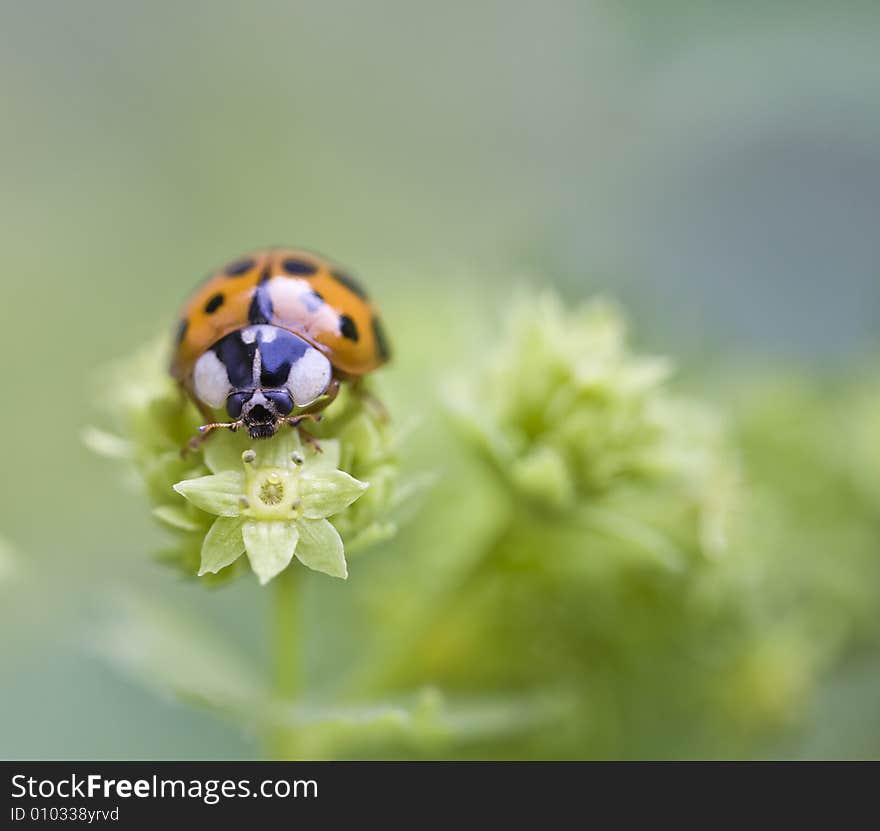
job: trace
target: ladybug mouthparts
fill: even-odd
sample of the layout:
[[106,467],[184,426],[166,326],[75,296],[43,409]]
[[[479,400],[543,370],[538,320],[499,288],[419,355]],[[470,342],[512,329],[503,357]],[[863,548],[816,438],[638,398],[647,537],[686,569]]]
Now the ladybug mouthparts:
[[261,404],[256,404],[246,413],[245,420],[247,424],[256,424],[272,422],[276,420],[275,414]]
[[[279,414],[273,402],[258,393],[249,401],[245,404],[242,415],[242,420],[246,426],[251,437],[255,439],[268,438],[276,433],[278,426]],[[262,399],[259,401],[252,400],[254,398]]]
[[250,437],[254,439],[262,439],[271,438],[277,431],[277,422],[273,421],[264,423],[246,424]]

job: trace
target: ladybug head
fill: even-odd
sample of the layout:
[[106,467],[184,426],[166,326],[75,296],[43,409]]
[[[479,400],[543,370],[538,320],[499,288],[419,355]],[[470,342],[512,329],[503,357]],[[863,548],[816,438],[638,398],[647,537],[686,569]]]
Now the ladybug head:
[[277,431],[280,423],[293,409],[293,402],[287,389],[278,390],[235,392],[227,397],[227,411],[232,418],[241,419],[253,439],[271,438]]

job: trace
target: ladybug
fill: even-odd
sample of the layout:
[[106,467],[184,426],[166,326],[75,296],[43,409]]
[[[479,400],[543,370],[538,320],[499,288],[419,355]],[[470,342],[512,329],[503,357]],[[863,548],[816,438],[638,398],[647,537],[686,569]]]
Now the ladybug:
[[[318,255],[300,249],[270,248],[242,256],[209,277],[182,310],[170,372],[208,420],[188,446],[194,448],[217,428],[246,429],[253,439],[271,438],[284,423],[296,427],[305,419],[318,420],[320,412],[336,398],[341,382],[356,382],[391,359],[389,345],[376,309],[359,283],[340,267]],[[215,421],[213,411],[224,409],[231,421]]]

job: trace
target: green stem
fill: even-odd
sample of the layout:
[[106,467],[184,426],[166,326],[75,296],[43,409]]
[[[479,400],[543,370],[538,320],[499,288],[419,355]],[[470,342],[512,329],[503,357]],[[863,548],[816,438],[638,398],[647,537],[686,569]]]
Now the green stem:
[[[301,574],[295,564],[291,564],[274,580],[273,616],[272,627],[274,670],[274,688],[276,701],[280,711],[288,710],[297,702],[302,686],[300,607]],[[270,757],[277,760],[292,759],[297,757],[297,738],[295,729],[284,725],[284,719],[280,718],[271,728],[268,740]]]
[[438,588],[432,597],[428,597],[422,607],[419,617],[408,626],[404,635],[386,654],[375,656],[363,673],[359,674],[351,681],[346,690],[349,694],[374,695],[384,688],[397,684],[399,673],[405,673],[418,658],[422,648],[423,641],[461,599],[467,595],[471,587],[480,580],[482,574],[493,567],[497,557],[502,556],[515,531],[515,518],[502,523],[500,529],[480,554],[460,573],[452,578],[449,583]]

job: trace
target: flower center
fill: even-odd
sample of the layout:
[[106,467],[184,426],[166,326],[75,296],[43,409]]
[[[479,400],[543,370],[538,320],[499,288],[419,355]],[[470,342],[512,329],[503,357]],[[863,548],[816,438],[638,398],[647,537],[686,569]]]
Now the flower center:
[[246,464],[245,497],[248,506],[242,513],[257,520],[270,521],[288,520],[294,518],[298,504],[298,490],[296,475],[280,468],[255,468]]
[[276,473],[271,473],[264,479],[259,488],[259,498],[264,504],[272,506],[280,504],[284,500],[285,489],[284,484],[280,476]]

